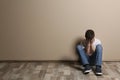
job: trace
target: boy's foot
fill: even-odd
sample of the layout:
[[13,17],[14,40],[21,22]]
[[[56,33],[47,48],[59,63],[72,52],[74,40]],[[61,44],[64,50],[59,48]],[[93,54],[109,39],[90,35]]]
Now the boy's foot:
[[95,74],[98,76],[101,76],[102,74],[101,66],[96,66]]
[[87,73],[91,72],[91,68],[90,65],[85,65],[84,74],[89,74]]

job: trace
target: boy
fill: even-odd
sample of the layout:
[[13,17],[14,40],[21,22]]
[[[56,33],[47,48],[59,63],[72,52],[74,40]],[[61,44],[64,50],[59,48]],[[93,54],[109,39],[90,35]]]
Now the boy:
[[102,75],[102,69],[101,71],[102,65],[102,48],[101,41],[99,39],[95,38],[95,34],[93,30],[90,29],[86,31],[85,34],[85,38],[86,38],[84,42],[84,44],[81,44],[77,46],[77,49],[81,57],[82,63],[85,68],[84,69],[84,73],[86,74],[90,72],[91,71],[91,67],[89,66],[94,65],[96,66],[95,73],[97,75]]

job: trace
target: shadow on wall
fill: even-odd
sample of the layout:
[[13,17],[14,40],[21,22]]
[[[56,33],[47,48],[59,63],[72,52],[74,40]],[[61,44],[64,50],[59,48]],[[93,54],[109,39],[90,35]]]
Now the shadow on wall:
[[84,40],[84,38],[82,37],[80,37],[76,39],[74,43],[73,49],[75,52],[75,56],[79,57],[78,58],[77,60],[81,63],[79,64],[82,64],[81,58],[78,51],[77,46],[81,44]]
[[[79,37],[75,39],[73,43],[72,41],[72,49],[71,47],[72,51],[75,51],[73,53],[77,59],[76,60],[81,64],[82,64],[81,59],[79,53],[77,49],[77,46],[81,44],[84,40],[84,38],[83,37]],[[69,61],[72,60],[70,57],[64,55],[61,60]]]
[[[80,70],[80,71],[83,71],[83,66],[81,66],[82,65],[82,62],[78,50],[77,50],[77,46],[80,45],[84,41],[84,38],[83,37],[79,37],[74,40],[73,44],[72,44],[72,48],[74,52],[73,53],[75,54],[76,57],[77,57],[77,61],[74,62],[67,62],[65,63],[65,61],[70,61],[71,59],[70,57],[67,56],[65,56],[62,58],[63,61],[61,61],[61,63],[64,63],[65,66],[68,66],[75,69]],[[64,61],[64,60],[66,60]]]

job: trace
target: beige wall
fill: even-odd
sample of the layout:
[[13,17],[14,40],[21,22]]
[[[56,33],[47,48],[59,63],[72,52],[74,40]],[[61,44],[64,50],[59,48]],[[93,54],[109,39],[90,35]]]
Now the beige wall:
[[95,30],[97,38],[101,39],[104,48],[103,55],[103,60],[120,60],[120,34],[119,36],[120,28],[120,0],[0,0],[0,60],[76,60],[77,58],[76,54],[75,53],[75,45],[80,36],[84,35],[85,30],[91,28]]

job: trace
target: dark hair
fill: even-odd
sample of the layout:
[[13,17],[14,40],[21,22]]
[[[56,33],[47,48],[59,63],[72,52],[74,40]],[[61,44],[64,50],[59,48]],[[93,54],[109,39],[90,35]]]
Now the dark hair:
[[95,34],[93,30],[89,29],[88,29],[85,34],[86,41],[87,40],[92,40],[95,36]]

